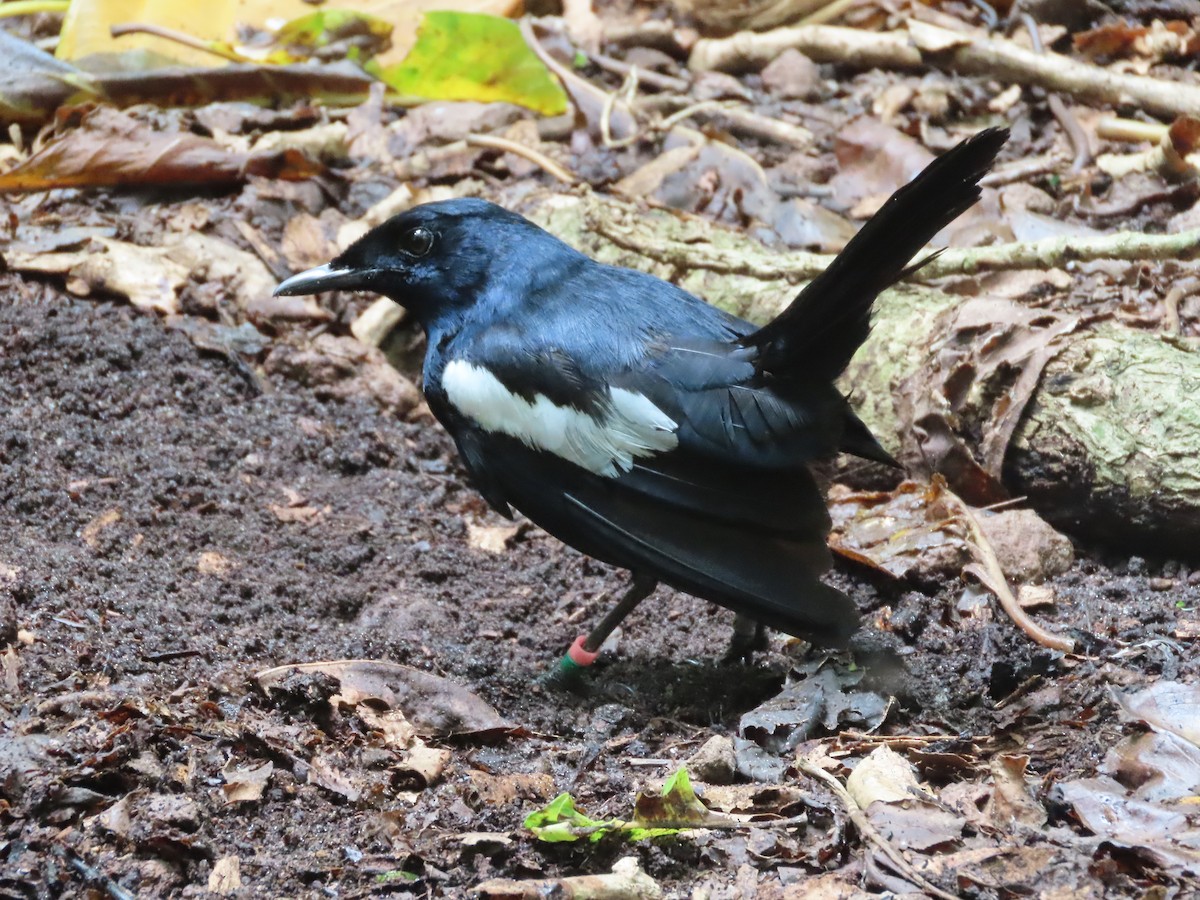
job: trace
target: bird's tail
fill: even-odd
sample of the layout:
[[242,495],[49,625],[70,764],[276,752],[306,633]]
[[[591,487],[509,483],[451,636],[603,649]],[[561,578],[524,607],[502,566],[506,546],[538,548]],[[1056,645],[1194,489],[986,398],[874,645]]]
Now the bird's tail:
[[837,378],[870,331],[870,309],[877,295],[909,272],[932,259],[932,255],[909,267],[912,257],[940,231],[980,199],[979,181],[991,166],[1008,136],[1008,129],[992,128],[970,137],[928,165],[915,179],[895,192],[850,241],[824,272],[807,285],[784,311],[770,323],[743,339],[743,344],[760,348],[759,367],[780,376],[794,368],[811,377]]

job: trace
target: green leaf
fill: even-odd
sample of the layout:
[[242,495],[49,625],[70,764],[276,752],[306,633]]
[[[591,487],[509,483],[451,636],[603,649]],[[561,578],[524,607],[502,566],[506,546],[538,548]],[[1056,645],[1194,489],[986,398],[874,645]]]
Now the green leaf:
[[594,820],[578,809],[569,793],[562,793],[542,809],[527,816],[523,824],[540,840],[550,842],[597,841],[613,833],[634,841],[673,835],[692,828],[728,828],[741,824],[734,820],[714,813],[707,809],[695,794],[685,768],[681,768],[667,779],[659,795],[639,794],[635,802],[635,812],[633,821],[618,819]]
[[567,109],[567,98],[562,88],[525,42],[516,23],[504,18],[480,14],[443,11],[427,12],[418,31],[416,44],[401,63],[382,70],[381,79],[400,95],[435,100],[503,101],[521,105],[546,115],[558,115]]
[[569,842],[585,839],[595,841],[625,824],[619,820],[600,821],[591,819],[575,807],[574,800],[568,792],[559,795],[544,808],[528,815],[523,824],[540,840],[548,842]]

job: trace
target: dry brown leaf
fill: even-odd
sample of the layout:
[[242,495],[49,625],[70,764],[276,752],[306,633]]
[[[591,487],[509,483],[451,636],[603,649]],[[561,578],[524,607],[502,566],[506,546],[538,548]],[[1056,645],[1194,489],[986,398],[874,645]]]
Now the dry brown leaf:
[[238,856],[226,856],[215,861],[207,882],[207,887],[210,892],[223,895],[236,893],[242,886],[240,875],[240,862]]
[[9,645],[0,656],[0,665],[3,669],[5,687],[10,693],[15,694],[19,691],[19,677],[21,662],[19,654],[15,645]]
[[923,366],[900,384],[897,407],[902,420],[912,424],[903,430],[901,458],[919,471],[943,473],[956,493],[969,503],[984,506],[1007,498],[1000,476],[1010,441],[1024,411],[1039,384],[1043,370],[1058,350],[1059,340],[1079,327],[1081,317],[1034,309],[1009,301],[977,298],[949,310],[947,326],[933,331],[944,336],[927,350]]
[[1026,771],[1029,760],[1029,756],[1001,755],[992,760],[991,769],[994,787],[990,807],[990,815],[995,826],[1005,831],[1011,831],[1015,822],[1038,830],[1047,822],[1047,813],[1043,806],[1034,799],[1028,784]]
[[81,297],[100,292],[125,296],[135,306],[169,315],[178,314],[179,292],[190,280],[226,288],[241,306],[248,308],[262,298],[270,298],[276,280],[259,259],[219,238],[193,232],[166,235],[162,246],[143,246],[104,237],[93,237],[82,249],[55,253],[31,252],[10,248],[4,256],[10,269],[66,276],[68,289]]
[[308,766],[307,783],[316,785],[342,797],[351,803],[357,803],[362,795],[362,791],[351,776],[334,765],[328,757],[317,755],[309,761]]
[[264,692],[287,690],[287,681],[297,675],[322,674],[338,681],[340,698],[345,702],[355,704],[368,700],[383,704],[386,708],[401,710],[420,736],[495,735],[512,731],[515,727],[499,715],[491,706],[457,683],[414,668],[380,660],[339,660],[281,666],[262,671],[253,677]]
[[[415,730],[400,710],[376,710],[367,704],[347,703],[355,708],[356,713],[363,722],[382,737],[384,746],[394,750],[405,750],[413,746],[415,739]],[[336,695],[330,698],[330,703],[346,698]]]
[[315,507],[307,506],[283,506],[269,503],[268,508],[280,522],[288,524],[311,522],[321,515],[323,511]]
[[166,133],[106,105],[90,111],[79,125],[53,138],[30,157],[0,176],[0,192],[45,190],[65,187],[192,186],[213,186],[239,184],[251,175],[288,180],[303,180],[322,173],[325,168],[294,152],[241,154],[228,151],[212,139],[186,133]]
[[226,783],[221,787],[226,801],[229,804],[260,800],[274,771],[273,762],[265,761],[244,765],[237,765],[231,758],[220,771]]
[[846,789],[860,807],[865,810],[874,802],[900,802],[925,795],[916,777],[915,769],[908,761],[885,745],[881,745],[856,765],[846,782]]
[[906,481],[890,492],[854,492],[841,485],[834,485],[828,494],[833,527],[828,539],[829,545],[839,555],[900,578],[918,575],[929,577],[948,575],[958,571],[970,558],[970,551],[965,541],[961,526],[950,518],[940,499],[941,489],[937,483],[928,484]]
[[87,545],[93,549],[98,549],[101,534],[105,529],[122,520],[122,514],[119,509],[114,508],[106,511],[95,518],[82,529],[80,536]]
[[401,761],[393,767],[393,772],[406,781],[416,782],[418,786],[423,788],[435,783],[440,779],[451,758],[451,752],[443,748],[433,748],[418,739],[404,755]]
[[1049,585],[1022,584],[1018,589],[1017,596],[1018,603],[1025,609],[1054,606],[1056,602],[1056,595],[1053,587]]
[[474,770],[468,773],[469,786],[465,795],[469,804],[477,808],[489,808],[518,801],[548,801],[556,794],[556,785],[553,777],[545,773],[534,773],[492,774]]

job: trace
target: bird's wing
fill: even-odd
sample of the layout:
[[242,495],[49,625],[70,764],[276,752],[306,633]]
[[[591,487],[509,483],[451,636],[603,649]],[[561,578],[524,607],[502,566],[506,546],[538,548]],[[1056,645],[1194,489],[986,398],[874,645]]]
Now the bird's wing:
[[848,437],[857,438],[856,421],[841,393],[826,380],[778,379],[757,367],[758,350],[727,341],[671,338],[653,342],[639,365],[615,376],[613,384],[642,393],[660,406],[678,423],[677,437],[681,448],[710,460],[771,469],[787,469],[833,455],[841,448],[887,462],[891,459],[872,441],[852,440],[853,446],[844,445]]
[[[477,484],[495,507],[515,506],[552,534],[590,555],[655,577],[690,593],[750,614],[790,633],[811,636],[825,643],[841,643],[856,628],[857,618],[845,597],[818,580],[830,564],[824,538],[830,522],[821,494],[804,465],[770,469],[745,463],[741,453],[699,453],[682,413],[686,405],[651,398],[663,389],[661,367],[638,380],[630,369],[603,379],[561,348],[507,347],[503,353],[485,353],[495,342],[483,341],[445,365],[437,388],[450,414],[447,423]],[[718,390],[710,374],[688,381],[693,390]]]

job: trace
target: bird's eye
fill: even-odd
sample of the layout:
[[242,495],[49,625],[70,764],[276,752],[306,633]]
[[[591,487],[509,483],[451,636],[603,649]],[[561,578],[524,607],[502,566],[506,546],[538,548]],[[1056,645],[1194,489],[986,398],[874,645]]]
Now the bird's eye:
[[419,226],[406,232],[401,239],[401,249],[412,256],[419,257],[426,255],[432,248],[434,241],[434,235],[427,227]]

